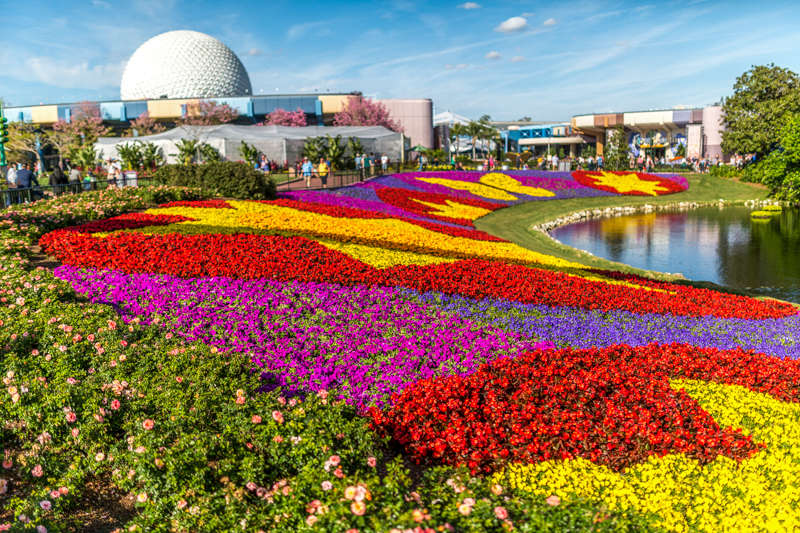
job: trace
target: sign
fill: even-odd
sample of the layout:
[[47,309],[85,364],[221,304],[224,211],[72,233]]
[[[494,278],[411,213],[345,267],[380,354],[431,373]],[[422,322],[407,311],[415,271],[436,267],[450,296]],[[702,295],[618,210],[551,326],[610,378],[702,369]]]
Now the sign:
[[132,171],[126,171],[122,173],[122,186],[134,186],[134,187],[138,186],[138,172],[130,170]]
[[686,134],[687,138],[686,147],[686,155],[687,159],[698,158],[702,158],[702,153],[703,133],[702,126],[698,124],[686,125]]

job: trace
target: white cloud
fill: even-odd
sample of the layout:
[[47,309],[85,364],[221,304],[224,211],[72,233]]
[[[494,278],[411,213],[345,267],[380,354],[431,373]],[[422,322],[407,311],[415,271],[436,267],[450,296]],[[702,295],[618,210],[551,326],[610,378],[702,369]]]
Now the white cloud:
[[481,5],[474,2],[467,2],[456,7],[467,10],[473,9],[477,9],[482,7]]
[[526,57],[522,56],[516,56],[511,59],[511,62],[524,62],[526,59]]
[[246,54],[246,55],[251,56],[258,56],[262,55],[262,50],[257,48],[251,48]]
[[444,67],[447,69],[462,69],[467,68],[468,65],[463,63],[455,65],[449,64],[448,64]]
[[512,17],[502,23],[496,28],[493,30],[495,31],[507,34],[513,34],[522,32],[530,28],[526,19],[522,17]]
[[498,60],[502,58],[502,54],[496,51],[492,51],[487,54],[486,53],[485,59],[492,60]]
[[531,17],[535,16],[535,13],[530,12],[526,12],[521,15],[523,17]]
[[559,21],[553,18],[550,18],[543,22],[543,25],[546,26],[555,26]]
[[15,78],[25,81],[38,81],[55,87],[64,88],[104,89],[118,87],[127,60],[116,63],[90,66],[88,62],[77,63],[58,60],[51,57],[30,57],[22,63],[16,63],[17,68],[6,69],[5,73]]
[[308,33],[315,33],[318,35],[325,35],[330,34],[329,26],[332,21],[326,21],[319,21],[293,25],[289,29],[287,33],[289,38],[293,38],[302,36]]

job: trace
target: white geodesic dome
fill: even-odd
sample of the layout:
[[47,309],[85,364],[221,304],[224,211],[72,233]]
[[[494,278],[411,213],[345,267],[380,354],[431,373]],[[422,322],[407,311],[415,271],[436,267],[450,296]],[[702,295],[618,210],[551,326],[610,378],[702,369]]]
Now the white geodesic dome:
[[182,30],[163,33],[145,42],[133,54],[127,64],[121,80],[121,100],[137,100],[166,98],[203,98],[223,96],[250,95],[252,91],[250,80],[244,66],[234,52],[218,39],[199,32]]

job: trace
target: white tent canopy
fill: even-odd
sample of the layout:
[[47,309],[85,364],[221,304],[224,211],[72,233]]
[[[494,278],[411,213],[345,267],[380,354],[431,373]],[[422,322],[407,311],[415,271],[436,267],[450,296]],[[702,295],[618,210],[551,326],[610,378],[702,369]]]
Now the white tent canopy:
[[254,146],[271,160],[292,164],[298,159],[307,138],[342,135],[341,144],[346,143],[349,137],[358,138],[367,153],[373,152],[378,155],[385,153],[393,161],[400,160],[403,154],[403,135],[379,126],[349,127],[336,127],[314,126],[302,127],[218,125],[220,126],[179,127],[153,135],[134,138],[128,137],[108,137],[98,139],[95,148],[100,158],[118,158],[117,146],[139,140],[143,142],[151,142],[160,147],[168,163],[176,163],[178,151],[176,143],[183,139],[196,139],[217,149],[225,160],[243,160],[239,150],[242,141]]
[[466,125],[470,123],[470,119],[456,114],[449,111],[444,111],[446,112],[438,113],[433,117],[434,126],[447,124],[448,125],[456,124]]

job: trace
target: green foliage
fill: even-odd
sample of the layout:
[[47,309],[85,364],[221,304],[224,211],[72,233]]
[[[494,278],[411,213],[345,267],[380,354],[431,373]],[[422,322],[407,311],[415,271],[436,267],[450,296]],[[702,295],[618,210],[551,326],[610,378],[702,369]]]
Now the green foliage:
[[743,173],[742,170],[735,168],[737,167],[722,165],[714,165],[709,168],[709,173],[711,176],[723,178],[741,178]]
[[592,157],[592,158],[596,157],[596,146],[593,144],[587,144],[583,146],[582,153],[581,152],[582,157],[587,158]]
[[686,145],[682,143],[679,143],[675,151],[675,156],[678,157],[686,157]]
[[352,137],[348,137],[347,148],[349,152],[350,157],[355,157],[360,154],[364,154],[365,150],[359,138],[350,136]]
[[199,145],[199,150],[200,154],[204,162],[208,163],[213,162],[218,162],[222,160],[222,156],[217,149],[210,145],[204,143]]
[[142,159],[142,154],[141,143],[135,141],[130,143],[118,144],[116,147],[118,155],[123,162],[123,170],[140,170]]
[[141,166],[144,171],[152,171],[166,162],[160,148],[152,142],[148,141],[141,144]]
[[70,160],[73,165],[76,165],[85,171],[95,168],[100,161],[95,151],[94,146],[88,146],[76,148],[70,151]]
[[771,190],[773,196],[779,200],[792,201],[800,201],[800,114],[788,115],[778,132],[779,148],[771,153],[757,165],[760,175],[760,181]]
[[[336,137],[332,137],[328,134],[326,134],[326,138],[325,147],[321,156],[330,162],[331,166],[331,170],[338,170],[344,168],[345,164],[344,165],[345,152],[347,145],[341,143],[342,135],[337,135]],[[319,162],[319,158],[316,160],[312,160],[315,164]]]
[[170,154],[176,156],[186,165],[191,164],[196,156],[200,142],[195,139],[182,139],[176,142],[176,146],[178,150],[178,154]]
[[197,187],[205,190],[214,191],[219,195],[230,198],[263,200],[276,198],[276,185],[271,177],[262,173],[243,163],[235,162],[214,162],[201,165],[166,165],[160,168],[153,176],[157,183],[175,186]]
[[325,141],[322,137],[306,138],[300,157],[306,157],[313,162],[318,162],[325,152]]
[[247,144],[243,139],[240,146],[239,152],[245,161],[253,167],[259,163],[260,151],[254,146]]
[[623,125],[617,124],[607,135],[607,139],[605,155],[605,168],[608,170],[620,170],[628,168],[629,162],[629,150]]
[[734,94],[726,99],[722,107],[725,117],[726,130],[723,136],[722,150],[727,153],[756,153],[763,156],[770,152],[778,140],[778,132],[787,114],[800,113],[800,79],[796,73],[771,64],[767,66],[755,66],[738,78],[734,86]]

